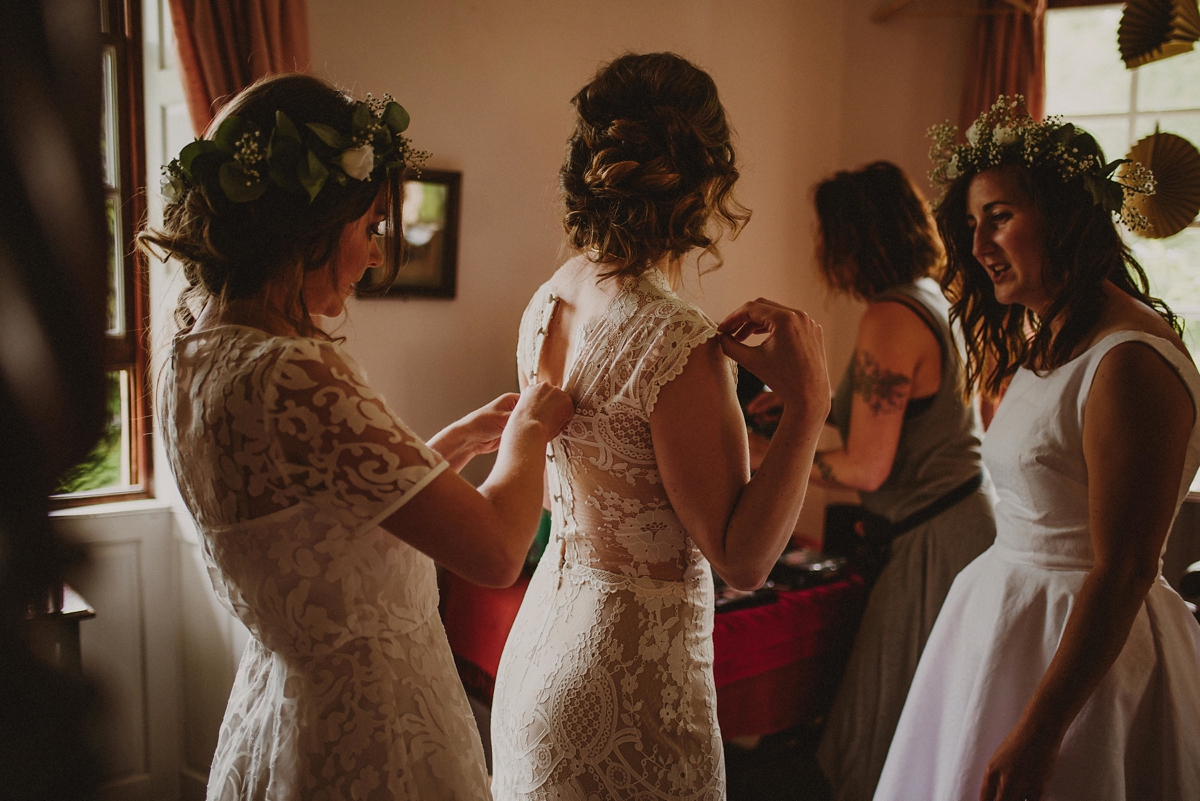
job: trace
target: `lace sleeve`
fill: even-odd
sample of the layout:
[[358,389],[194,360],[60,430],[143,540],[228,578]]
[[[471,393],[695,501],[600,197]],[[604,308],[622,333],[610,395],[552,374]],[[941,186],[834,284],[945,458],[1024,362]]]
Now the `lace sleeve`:
[[648,335],[636,372],[637,395],[646,416],[651,414],[662,386],[680,375],[686,364],[692,349],[717,335],[717,329],[714,323],[698,309],[685,302],[662,302],[659,308],[652,309],[650,316],[655,324],[643,327]]
[[448,466],[445,461],[411,432],[367,385],[357,365],[334,344],[305,339],[292,346],[279,359],[265,397],[269,455],[279,471],[287,494],[302,493],[318,505],[340,509],[362,523],[360,529],[375,525],[404,504]]

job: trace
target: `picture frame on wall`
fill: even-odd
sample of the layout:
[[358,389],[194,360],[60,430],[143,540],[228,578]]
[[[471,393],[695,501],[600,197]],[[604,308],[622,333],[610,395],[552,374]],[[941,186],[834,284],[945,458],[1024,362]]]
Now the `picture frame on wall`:
[[410,170],[404,177],[404,198],[402,210],[402,225],[405,242],[402,266],[395,280],[385,293],[385,297],[407,296],[445,298],[454,298],[456,294],[457,258],[462,174],[456,171],[421,169],[419,176]]

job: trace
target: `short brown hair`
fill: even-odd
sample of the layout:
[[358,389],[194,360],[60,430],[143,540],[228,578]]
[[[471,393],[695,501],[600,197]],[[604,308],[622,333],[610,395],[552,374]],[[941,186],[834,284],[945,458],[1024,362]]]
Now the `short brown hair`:
[[817,265],[830,287],[867,299],[896,286],[910,283],[924,276],[939,274],[945,262],[945,252],[926,204],[918,191],[899,167],[887,161],[877,161],[854,171],[840,171],[815,186],[814,201],[823,243]]
[[671,53],[626,54],[606,65],[572,98],[578,117],[559,176],[566,207],[564,225],[570,246],[591,253],[592,260],[612,266],[602,277],[639,274],[664,258],[678,258],[698,247],[720,259],[716,244],[721,232],[709,229],[712,218],[736,236],[751,214],[732,197],[732,187],[739,177],[728,123],[711,76],[684,59]]
[[[366,181],[328,182],[313,201],[272,184],[259,199],[236,204],[219,191],[210,191],[202,185],[189,186],[180,201],[166,206],[162,230],[146,230],[137,239],[143,250],[157,249],[180,262],[187,283],[175,312],[177,325],[190,329],[198,306],[211,299],[223,302],[255,296],[268,282],[285,278],[296,288],[282,309],[275,309],[300,335],[330,338],[312,323],[304,296],[303,274],[320,269],[337,270],[336,257],[343,228],[368,212],[382,191],[388,193],[387,244],[384,265],[375,271],[375,280],[361,291],[382,291],[392,283],[400,265],[400,221],[401,185],[397,169],[384,182]],[[210,132],[230,113],[249,120],[266,132],[274,129],[276,111],[283,111],[303,132],[306,123],[321,123],[344,131],[350,127],[355,101],[325,81],[304,74],[278,74],[263,78],[235,96],[213,122]]]

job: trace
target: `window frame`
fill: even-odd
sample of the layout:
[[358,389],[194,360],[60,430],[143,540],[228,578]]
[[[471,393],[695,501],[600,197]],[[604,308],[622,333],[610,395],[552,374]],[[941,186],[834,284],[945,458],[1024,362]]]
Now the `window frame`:
[[[1072,114],[1067,119],[1078,122],[1086,129],[1090,120],[1110,121],[1115,120],[1124,120],[1127,125],[1127,144],[1124,152],[1120,154],[1105,154],[1110,158],[1124,158],[1129,149],[1141,139],[1135,135],[1139,118],[1152,116],[1160,118],[1164,123],[1173,117],[1179,115],[1193,115],[1200,111],[1200,100],[1196,106],[1185,109],[1151,110],[1139,109],[1138,102],[1141,67],[1126,70],[1130,73],[1130,90],[1127,110],[1121,112]],[[1121,6],[1125,4],[1111,0],[1049,0],[1048,10],[1088,7],[1113,6]],[[1200,216],[1185,227],[1192,228],[1200,228]]]
[[146,193],[145,130],[143,114],[142,13],[140,0],[98,0],[101,16],[101,58],[110,47],[114,53],[115,114],[112,123],[118,145],[116,193],[105,183],[105,198],[115,198],[120,212],[120,239],[115,246],[121,250],[122,334],[106,334],[104,353],[105,372],[127,371],[129,376],[129,416],[123,423],[128,426],[129,458],[129,485],[50,496],[51,507],[57,509],[153,497],[151,398],[149,388],[148,320],[149,302],[149,264],[136,247],[135,235],[147,216]]

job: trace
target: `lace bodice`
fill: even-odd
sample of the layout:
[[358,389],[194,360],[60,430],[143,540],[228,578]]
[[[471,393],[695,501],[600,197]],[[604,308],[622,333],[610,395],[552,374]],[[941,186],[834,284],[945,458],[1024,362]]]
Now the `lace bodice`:
[[354,362],[335,344],[310,339],[271,336],[256,329],[228,326],[177,338],[162,380],[164,437],[173,472],[198,528],[213,587],[223,604],[248,627],[252,636],[232,691],[210,776],[209,799],[485,798],[487,794],[482,751],[437,613],[436,575],[432,560],[377,526],[443,471],[447,464],[415,436],[369,388]]
[[[548,447],[554,519],[562,531],[560,559],[625,575],[675,581],[694,574],[703,557],[688,537],[668,500],[655,461],[649,421],[661,387],[682,372],[692,348],[716,335],[716,326],[693,305],[678,299],[658,270],[649,270],[638,278],[628,278],[605,312],[587,326],[576,353],[566,367],[562,387],[576,402],[576,414],[562,435]],[[528,305],[521,324],[517,365],[527,380],[536,380],[543,340],[559,299],[543,286]]]
[[[716,327],[700,310],[676,297],[661,274],[654,270],[626,280],[606,311],[589,324],[565,369],[563,387],[576,403],[575,417],[547,449],[553,518],[550,540],[505,647],[497,678],[493,711],[494,791],[497,801],[557,801],[561,799],[683,799],[717,801],[724,798],[724,764],[716,720],[712,660],[713,583],[707,561],[685,532],[664,490],[655,456],[649,421],[662,386],[681,373],[693,348],[715,335]],[[545,286],[531,300],[522,321],[517,363],[525,378],[536,381],[542,345],[558,300]]]

